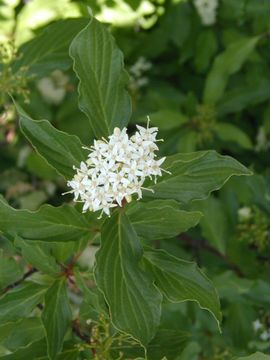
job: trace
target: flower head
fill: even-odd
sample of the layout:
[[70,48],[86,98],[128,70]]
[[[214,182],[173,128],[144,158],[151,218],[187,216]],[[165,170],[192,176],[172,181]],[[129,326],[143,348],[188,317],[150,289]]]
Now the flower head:
[[207,26],[212,25],[216,22],[216,12],[218,5],[218,0],[194,0],[194,4],[203,24]]
[[158,128],[155,127],[149,128],[149,120],[146,128],[137,125],[137,130],[133,136],[129,138],[126,128],[120,129],[116,127],[111,135],[107,139],[95,140],[93,145],[89,149],[88,159],[80,164],[80,168],[73,168],[77,171],[72,180],[68,181],[67,185],[73,189],[68,192],[74,194],[74,201],[79,201],[83,203],[83,212],[89,211],[100,211],[110,216],[110,209],[117,206],[122,206],[123,200],[129,202],[135,193],[139,200],[142,196],[143,184],[146,178],[150,178],[154,177],[155,181],[157,177],[162,175],[160,166],[166,158],[156,159],[155,151],[159,149],[156,143],[156,139]]

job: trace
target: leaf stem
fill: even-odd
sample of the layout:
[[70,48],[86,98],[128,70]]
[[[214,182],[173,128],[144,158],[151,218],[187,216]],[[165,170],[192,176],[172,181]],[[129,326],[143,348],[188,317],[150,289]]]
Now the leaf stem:
[[239,277],[244,277],[244,275],[242,271],[238,265],[231,261],[227,255],[222,253],[215,248],[210,245],[206,242],[202,240],[196,240],[192,238],[186,234],[179,235],[179,239],[184,242],[190,248],[192,248],[196,250],[202,249],[207,251],[215,255],[223,260],[229,268],[233,270]]

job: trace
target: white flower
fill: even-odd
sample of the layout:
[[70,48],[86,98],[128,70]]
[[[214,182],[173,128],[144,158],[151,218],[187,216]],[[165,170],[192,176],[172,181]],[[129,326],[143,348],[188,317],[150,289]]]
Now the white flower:
[[268,139],[267,134],[265,131],[264,127],[260,126],[256,138],[256,143],[255,150],[256,152],[267,151],[270,147],[270,142]]
[[[136,194],[138,199],[142,198],[142,190],[145,179],[154,177],[155,181],[157,177],[162,175],[162,169],[160,167],[166,158],[156,159],[155,151],[158,150],[156,137],[158,131],[158,127],[149,128],[149,120],[146,128],[137,125],[138,131],[129,139],[126,128],[123,129],[115,128],[112,135],[108,139],[95,140],[93,146],[85,149],[89,149],[88,159],[80,164],[80,168],[73,168],[77,171],[72,180],[68,181],[67,185],[72,189],[68,193],[74,193],[74,201],[78,201],[83,203],[83,212],[89,211],[100,211],[110,216],[110,209],[117,206],[122,206],[123,201],[131,202],[132,195]],[[144,189],[151,191],[150,189]]]
[[259,332],[257,331],[260,330],[262,327],[263,326],[259,319],[256,319],[253,323],[253,328],[255,332]]
[[141,88],[147,85],[148,83],[148,78],[143,74],[152,68],[152,63],[148,61],[143,57],[139,57],[135,64],[132,65],[129,70],[131,80],[130,87],[133,91],[139,90]]
[[270,339],[270,332],[269,332],[265,330],[260,336],[260,339],[264,341],[266,341]]
[[212,25],[216,22],[216,13],[218,5],[218,0],[194,0],[194,4],[203,24],[207,26]]
[[251,208],[247,207],[243,207],[239,209],[238,210],[238,215],[241,221],[249,220],[251,218],[252,214]]
[[63,72],[59,70],[56,70],[51,73],[49,77],[45,77],[39,80],[37,84],[37,87],[43,97],[48,103],[57,105],[62,102],[66,94],[66,86],[69,80],[68,76],[63,73]]

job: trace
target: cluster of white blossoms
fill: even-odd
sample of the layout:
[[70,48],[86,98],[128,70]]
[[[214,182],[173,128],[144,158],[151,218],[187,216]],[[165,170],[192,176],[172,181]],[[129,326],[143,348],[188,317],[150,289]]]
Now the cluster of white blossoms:
[[148,61],[143,57],[139,57],[135,64],[134,64],[129,68],[130,78],[130,86],[131,90],[136,91],[143,87],[147,85],[149,81],[147,77],[145,75],[146,72],[152,68],[152,63]]
[[194,0],[194,4],[203,24],[207,26],[212,25],[216,22],[216,13],[218,6],[218,0]]
[[37,84],[37,87],[39,91],[47,103],[51,104],[56,105],[60,104],[63,100],[66,94],[69,80],[69,77],[66,75],[60,70],[54,70],[50,75],[49,77],[45,77],[39,80]]
[[270,330],[266,328],[266,326],[258,319],[256,319],[253,323],[253,328],[256,333],[259,333],[259,336],[261,340],[266,341],[270,340]]
[[269,135],[266,132],[264,128],[264,127],[260,126],[256,138],[256,143],[255,150],[256,152],[267,151],[270,147]]
[[110,215],[110,208],[123,205],[123,201],[130,202],[133,194],[137,194],[139,200],[142,196],[143,184],[146,178],[150,178],[154,177],[155,181],[157,176],[162,176],[160,165],[164,162],[165,157],[157,160],[155,152],[158,148],[156,139],[158,128],[155,127],[149,128],[149,120],[146,128],[137,125],[138,131],[129,139],[126,127],[122,130],[115,128],[112,135],[105,139],[94,141],[94,145],[86,149],[90,150],[88,158],[85,162],[81,162],[80,168],[74,168],[76,173],[73,179],[66,184],[73,189],[68,193],[74,193],[74,201],[79,201],[83,203],[83,212],[89,211],[97,211],[101,210],[101,217],[103,213]]

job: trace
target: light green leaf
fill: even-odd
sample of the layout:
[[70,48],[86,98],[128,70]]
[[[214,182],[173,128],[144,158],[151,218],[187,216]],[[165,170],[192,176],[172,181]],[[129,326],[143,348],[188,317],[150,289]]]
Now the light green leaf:
[[93,17],[87,27],[80,32],[73,41],[70,48],[70,55],[74,62],[74,69],[80,81],[79,88],[79,107],[88,117],[94,133],[97,138],[110,135],[115,127],[123,128],[128,123],[131,113],[131,101],[129,96],[125,89],[128,83],[128,76],[124,68],[122,52],[118,49],[113,38],[105,26],[100,23]]
[[12,67],[15,72],[21,67],[24,66],[28,67],[28,73],[33,74],[44,75],[53,70],[60,69],[64,70],[71,66],[72,62],[68,55],[69,47],[72,40],[75,36],[87,23],[87,19],[77,18],[79,19],[67,19],[58,21],[50,25],[38,36],[23,45],[19,50],[20,55],[15,61]]
[[231,176],[249,175],[253,174],[247,168],[234,159],[228,156],[223,156],[214,151],[200,151],[198,152],[172,155],[167,157],[165,162],[162,167],[166,170],[171,172],[171,174],[166,173],[157,179],[157,183],[153,184],[149,181],[145,182],[145,186],[154,190],[154,194],[149,191],[144,191],[144,196],[162,199],[173,199],[183,203],[188,203],[193,200],[204,199],[208,197],[211,192],[220,189]]
[[79,166],[80,162],[86,159],[86,152],[82,149],[82,145],[78,137],[63,132],[58,130],[51,125],[51,123],[46,120],[34,120],[30,118],[18,104],[16,104],[17,111],[19,112],[20,118],[20,126],[21,130],[25,136],[33,146],[38,153],[47,161],[49,165],[56,169],[58,173],[64,176],[65,178],[70,179],[74,176],[75,172],[72,166]]
[[15,282],[17,280],[22,277],[23,273],[21,266],[18,263],[15,259],[4,256],[4,253],[2,249],[0,249],[0,290],[4,288],[10,284]]
[[54,207],[50,205],[43,205],[38,211],[34,212],[26,210],[17,210],[11,207],[0,198],[0,231],[8,234],[12,236],[18,236],[25,240],[56,242],[77,241],[81,239],[91,239],[91,237],[95,236],[96,226],[96,219],[93,217],[91,222],[88,217],[80,213],[73,207],[66,204],[59,207]]
[[140,269],[139,262],[143,253],[138,237],[128,219],[124,213],[115,211],[111,217],[105,223],[101,235],[101,247],[97,254],[96,259],[97,263],[95,273],[97,284],[100,289],[104,294],[107,303],[108,303],[113,324],[118,329],[130,335],[145,346],[154,336],[160,321],[161,303],[162,297],[146,273]]
[[247,149],[251,149],[253,148],[252,143],[250,139],[246,133],[239,128],[232,124],[219,122],[216,126],[216,131],[219,138],[224,141],[229,141],[234,142],[241,146],[242,148]]
[[71,321],[72,316],[66,287],[66,279],[62,278],[54,282],[48,290],[45,295],[45,305],[44,309],[42,313],[42,321],[45,329],[46,335],[48,356],[52,360],[56,359],[57,354],[61,351],[63,344],[64,338]]
[[212,283],[200,270],[195,263],[182,260],[171,255],[162,250],[155,250],[148,248],[146,249],[143,260],[147,270],[150,270],[153,274],[155,278],[155,282],[158,287],[171,302],[196,301],[202,309],[208,310],[215,318],[219,324],[222,317],[220,310],[220,305],[217,293]]
[[255,353],[245,357],[236,358],[233,360],[270,360],[270,355],[267,355],[260,352],[257,352]]
[[25,284],[10,291],[0,298],[0,323],[2,324],[19,320],[20,319],[29,315],[38,303],[42,301],[46,288],[37,284],[31,283],[25,283]]
[[169,238],[173,237],[181,233],[186,231],[191,227],[196,226],[202,215],[200,212],[188,212],[179,209],[179,204],[172,200],[155,200],[147,203],[139,202],[134,202],[130,204],[127,209],[127,214],[137,234],[142,237],[153,240]]
[[44,329],[41,322],[40,318],[34,317],[22,319],[17,322],[5,324],[0,326],[0,343],[4,346],[11,351],[13,351],[19,348],[28,346],[29,344],[34,342],[44,337]]
[[228,82],[229,76],[239,71],[252,52],[255,48],[260,38],[259,36],[250,38],[243,39],[236,41],[228,46],[228,47],[224,52],[217,56],[211,69],[206,81],[203,98],[205,103],[215,104],[223,95]]

